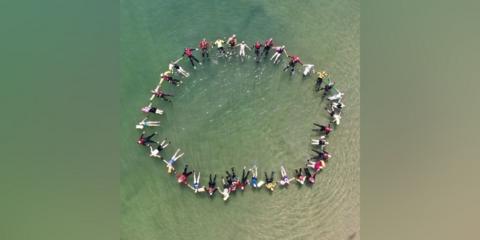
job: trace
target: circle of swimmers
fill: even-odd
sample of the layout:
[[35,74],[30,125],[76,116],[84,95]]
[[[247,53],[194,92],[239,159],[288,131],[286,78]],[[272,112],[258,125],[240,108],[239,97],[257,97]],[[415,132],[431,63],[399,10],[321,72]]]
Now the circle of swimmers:
[[[324,149],[329,144],[327,139],[334,127],[340,124],[342,110],[345,106],[342,101],[343,93],[335,89],[335,81],[330,80],[327,71],[315,71],[313,64],[304,64],[298,56],[288,54],[285,45],[274,45],[272,37],[263,42],[257,41],[250,47],[242,40],[239,44],[235,34],[228,38],[220,38],[212,42],[208,42],[205,38],[200,41],[198,48],[185,48],[181,57],[169,63],[168,70],[160,74],[160,82],[151,93],[150,103],[140,110],[146,114],[161,115],[165,112],[157,107],[152,106],[152,102],[156,97],[171,103],[174,94],[164,92],[161,87],[165,81],[175,86],[180,86],[183,82],[180,78],[186,79],[191,75],[179,64],[180,60],[187,59],[195,70],[201,63],[193,53],[199,51],[204,61],[210,59],[209,48],[217,48],[217,58],[230,58],[235,55],[238,47],[238,56],[242,62],[246,60],[246,50],[254,51],[256,64],[263,59],[268,59],[270,51],[274,53],[269,59],[275,64],[280,64],[283,55],[289,59],[282,71],[289,71],[293,75],[298,64],[303,66],[302,76],[305,78],[311,75],[316,75],[315,92],[323,90],[322,99],[327,97],[328,103],[326,109],[331,119],[327,124],[312,123],[315,127],[313,131],[318,132],[320,136],[312,141],[314,156],[307,160],[304,167],[296,169],[294,176],[290,178],[284,166],[280,166],[280,181],[274,181],[274,170],[269,175],[265,172],[265,179],[260,181],[256,165],[249,169],[243,167],[242,173],[239,177],[233,167],[225,172],[226,176],[221,176],[221,185],[217,187],[217,174],[210,174],[207,187],[200,184],[200,172],[188,171],[188,164],[184,166],[183,171],[177,173],[175,166],[176,161],[184,155],[179,148],[168,160],[161,156],[162,151],[171,143],[166,139],[159,141],[153,139],[157,132],[147,135],[144,130],[136,143],[149,148],[151,157],[160,159],[166,164],[167,172],[176,176],[178,183],[186,185],[196,193],[207,193],[211,197],[218,191],[223,197],[223,201],[229,199],[230,194],[238,190],[242,191],[249,185],[254,189],[265,188],[273,192],[277,185],[286,187],[293,181],[299,184],[314,184],[317,173],[326,167],[326,162],[333,156]],[[160,121],[150,121],[146,117],[136,125],[136,129],[144,129],[148,127],[156,127],[160,125]],[[190,185],[189,178],[193,174],[193,181]]]

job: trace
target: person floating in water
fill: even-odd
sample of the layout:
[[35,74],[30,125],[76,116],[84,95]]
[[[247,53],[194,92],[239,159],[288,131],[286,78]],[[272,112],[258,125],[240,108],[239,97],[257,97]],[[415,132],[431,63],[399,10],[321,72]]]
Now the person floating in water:
[[230,56],[233,52],[233,48],[237,45],[237,41],[236,34],[233,34],[232,36],[227,39],[227,43],[229,44],[230,48]]
[[193,172],[194,171],[189,171],[188,173],[188,164],[186,164],[182,173],[177,176],[177,179],[178,183],[183,184],[187,184],[188,182],[188,178]]
[[284,167],[285,166],[281,166],[281,180],[279,182],[281,186],[284,186],[289,184],[290,182],[290,180]]
[[329,124],[325,126],[326,125],[321,125],[317,123],[312,123],[316,126],[320,128],[316,129],[312,129],[313,131],[317,131],[324,132],[327,137],[329,134],[333,129],[331,125],[332,124]]
[[191,187],[189,184],[189,187],[193,190],[194,190],[195,193],[200,192],[205,192],[205,188],[204,186],[200,187],[200,172],[199,172],[197,177],[195,171],[193,174],[193,184]]
[[209,47],[209,42],[204,38],[200,41],[199,46],[200,50],[201,48],[201,53],[203,58],[207,57],[208,59],[209,55],[208,49]]
[[155,97],[157,97],[161,98],[165,101],[171,102],[171,100],[166,97],[173,96],[174,96],[173,94],[169,94],[164,92],[161,90],[160,89],[160,83],[155,89],[151,91],[152,95],[150,99],[151,102]]
[[315,71],[314,69],[314,65],[312,64],[307,64],[303,65],[304,67],[303,76],[304,78],[308,76],[310,73]]
[[148,120],[146,116],[145,118],[136,125],[136,129],[144,129],[146,127],[155,127],[160,126],[160,121],[146,121]]
[[335,111],[327,110],[331,117],[331,121],[329,122],[333,123],[338,126],[339,125],[340,125],[341,116],[340,114],[342,113]]
[[142,112],[147,113],[152,113],[156,114],[161,115],[163,114],[163,110],[159,109],[155,107],[152,107],[152,103],[148,103],[150,104],[146,106],[141,109]]
[[319,89],[321,90],[324,90],[324,92],[322,96],[323,97],[327,96],[334,87],[335,83],[335,81],[331,81],[329,80],[327,84],[326,83],[325,87]]
[[193,51],[199,50],[196,48],[185,48],[183,53],[182,56],[184,56],[188,57],[194,69],[196,69],[196,67],[194,63],[194,61],[200,64],[201,66],[201,64],[197,58],[193,55]]
[[333,95],[328,97],[327,99],[330,101],[341,101],[344,95],[345,94],[337,90],[337,93]]
[[222,39],[217,39],[214,43],[214,44],[217,48],[218,53],[221,54],[218,56],[225,56],[226,54],[226,50],[225,52],[224,45],[225,41]]
[[325,108],[330,114],[330,112],[334,112],[340,114],[343,109],[345,106],[345,104],[343,102],[339,101],[332,101],[329,108]]
[[158,144],[157,148],[153,148],[152,146],[148,146],[150,147],[150,157],[154,157],[158,158],[163,159],[163,158],[160,154],[161,151],[167,147],[170,143],[171,142],[166,143],[167,139],[165,139],[160,143]]
[[324,160],[326,161],[332,157],[332,155],[328,152],[326,150],[318,151],[314,149],[311,150],[316,153],[318,154],[310,159]]
[[283,46],[275,47],[274,48],[275,52],[272,56],[270,60],[273,60],[273,63],[276,64],[279,62],[279,58],[284,54],[287,56],[288,56],[288,52],[287,54],[286,49],[284,45]]
[[163,160],[165,163],[167,168],[167,172],[170,173],[174,173],[175,171],[174,165],[176,161],[184,155],[184,153],[178,154],[180,153],[180,149],[177,149],[176,151],[168,161],[164,160]]
[[156,143],[152,138],[158,133],[156,132],[152,133],[151,135],[145,136],[145,132],[142,132],[142,133],[138,140],[137,141],[138,144],[146,146],[149,146],[149,143]]
[[270,50],[273,46],[273,38],[270,38],[266,40],[264,44],[264,48],[262,52],[262,55],[265,55],[265,57],[267,56]]
[[276,187],[276,183],[273,180],[274,175],[274,171],[272,171],[271,174],[270,179],[268,176],[266,172],[264,172],[265,176],[265,187],[269,190],[273,192],[275,187]]
[[322,71],[317,73],[318,75],[315,86],[315,91],[318,92],[321,90],[321,86],[323,82],[324,79],[328,77],[328,73],[326,71]]
[[257,63],[259,62],[260,54],[260,50],[263,45],[258,41],[257,40],[253,46],[256,57],[256,61]]
[[316,178],[316,174],[318,173],[315,173],[312,175],[309,170],[308,168],[304,168],[304,173],[305,171],[306,178],[310,184],[314,184],[316,179],[314,178]]
[[295,180],[299,183],[303,185],[305,181],[305,177],[306,178],[303,174],[302,176],[302,168],[297,169],[299,170],[295,169],[296,176]]
[[227,177],[227,181],[230,187],[230,192],[235,192],[237,187],[238,186],[240,182],[235,173],[234,168],[233,166],[231,169],[232,173],[231,175],[228,171],[226,171]]
[[290,68],[291,73],[293,73],[295,69],[296,64],[298,63],[302,65],[303,65],[303,64],[301,60],[298,56],[294,55],[290,56],[290,55],[287,56],[291,59],[290,60],[288,64],[288,65],[282,70],[285,71]]
[[172,72],[169,70],[162,73],[161,72],[160,78],[161,76],[160,84],[164,81],[166,81],[176,86],[180,86],[180,84],[184,82],[180,81],[182,80],[174,79],[172,75]]
[[252,169],[250,169],[250,172],[252,172],[251,185],[254,188],[260,188],[263,184],[264,183],[263,181],[259,181],[258,178],[258,170],[256,166],[254,165]]
[[190,74],[179,65],[178,66],[178,62],[184,57],[182,57],[173,62],[170,62],[168,67],[171,72],[177,73],[181,75],[186,78],[189,77]]
[[326,137],[324,134],[323,136],[319,136],[321,137],[317,139],[312,139],[312,145],[316,145],[322,148],[329,144],[327,140],[326,142]]
[[242,172],[242,176],[240,181],[238,185],[239,188],[243,191],[246,185],[247,186],[249,184],[248,177],[250,173],[250,170],[246,171],[246,168],[245,165]]
[[243,61],[246,55],[245,52],[245,48],[248,48],[246,49],[251,50],[243,40],[241,43],[235,46],[235,47],[239,47],[240,48],[239,53],[239,55],[242,61]]
[[318,172],[324,168],[325,168],[326,164],[324,160],[319,160],[315,162],[314,162],[309,159],[308,161],[307,159],[307,167],[309,167],[313,169],[314,169],[315,172]]
[[223,190],[220,190],[219,193],[223,195],[223,200],[226,201],[229,199],[230,192],[230,188],[231,184],[225,181],[225,180],[222,176]]
[[209,177],[208,190],[209,196],[213,196],[213,195],[217,190],[216,183],[216,179],[217,175],[215,174],[213,179],[212,180],[212,176],[210,173]]

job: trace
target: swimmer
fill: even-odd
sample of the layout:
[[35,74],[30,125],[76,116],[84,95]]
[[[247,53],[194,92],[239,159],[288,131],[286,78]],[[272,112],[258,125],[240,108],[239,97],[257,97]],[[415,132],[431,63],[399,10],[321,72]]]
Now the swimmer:
[[283,70],[284,71],[285,71],[290,68],[291,72],[292,73],[293,73],[295,69],[295,65],[298,63],[300,63],[302,65],[304,64],[302,63],[300,58],[298,56],[294,55],[291,56],[287,55],[290,59],[289,63],[288,64]]
[[264,46],[264,48],[262,52],[262,56],[264,53],[266,58],[267,54],[268,56],[269,51],[273,46],[273,38],[270,38],[266,40]]
[[259,62],[260,52],[260,50],[263,45],[258,41],[257,40],[253,46],[256,57],[256,61]]
[[[329,112],[332,112],[341,113],[341,112],[345,106],[345,104],[340,101],[332,101],[330,107]],[[327,111],[327,108],[326,109]]]
[[200,50],[201,48],[201,53],[203,58],[207,57],[208,59],[209,55],[208,51],[209,45],[208,41],[204,38],[200,41],[199,46]]
[[170,71],[166,71],[160,75],[161,81],[160,79],[160,84],[164,81],[166,81],[176,86],[178,86],[182,83],[184,83],[180,80],[176,79],[174,79],[172,75],[171,77],[172,72],[169,70]]
[[146,121],[147,119],[147,117],[146,117],[136,125],[136,129],[144,129],[144,127],[155,127],[160,126],[160,121]]
[[209,177],[208,190],[209,195],[212,196],[213,196],[213,194],[217,191],[216,182],[216,177],[217,175],[215,174],[213,179],[212,180],[212,176],[210,173]]
[[251,185],[254,188],[258,188],[262,186],[258,183],[258,177],[257,179],[258,174],[258,170],[256,166],[254,165],[252,169],[250,169],[250,172],[252,172]]
[[163,114],[163,110],[153,107],[152,108],[152,103],[148,103],[150,104],[146,106],[141,109],[142,112],[147,113],[152,113],[156,114],[161,115]]
[[314,173],[313,175],[309,172],[308,168],[304,168],[305,174],[306,174],[306,178],[310,184],[314,184],[315,182],[316,174],[318,173]]
[[235,173],[234,168],[234,167],[231,168],[232,174],[231,174],[227,171],[226,170],[227,177],[227,181],[230,187],[229,191],[231,192],[235,192],[237,187],[238,186],[240,182]]
[[337,90],[337,93],[333,95],[328,97],[327,99],[330,101],[341,101],[344,95],[345,94]]
[[247,186],[249,184],[248,177],[250,173],[250,170],[246,171],[246,167],[244,166],[242,173],[242,177],[239,183],[239,186],[242,191],[244,190],[245,186]]
[[321,125],[317,123],[312,123],[316,126],[320,128],[318,129],[311,129],[314,131],[318,131],[323,132],[328,136],[329,134],[333,129],[331,125],[332,124],[329,124],[325,126],[326,125]]
[[288,56],[288,52],[287,54],[284,44],[283,46],[277,47],[274,48],[275,52],[271,58],[270,60],[273,60],[273,63],[276,64],[279,62],[279,59],[283,53],[287,56]]
[[223,46],[223,44],[226,42],[222,39],[217,39],[214,43],[214,44],[217,48],[218,52],[220,55],[221,56],[225,56],[226,54],[225,50]]
[[245,56],[245,48],[248,48],[246,49],[251,50],[243,40],[241,43],[235,46],[236,47],[240,47],[239,53],[239,57],[240,55],[242,62]]
[[266,178],[265,183],[266,181],[265,186],[268,190],[269,190],[273,192],[276,185],[276,184],[274,181],[273,183],[274,171],[271,172],[271,176],[269,179],[267,174],[265,171],[265,180]]
[[281,166],[281,180],[279,181],[280,185],[284,186],[289,184],[290,183],[290,179],[289,179],[286,171],[284,167],[285,166]]
[[161,143],[158,144],[157,148],[152,148],[152,146],[148,146],[150,147],[150,157],[156,157],[162,159],[164,158],[160,155],[160,153],[161,151],[167,147],[170,143],[171,142],[166,143],[166,140],[168,139],[164,139]]
[[323,147],[329,144],[327,140],[326,142],[326,136],[323,135],[322,137],[321,135],[319,139],[312,139],[311,145],[312,143],[312,145],[316,145],[322,147]]
[[223,200],[226,201],[228,200],[230,192],[230,185],[227,183],[226,183],[224,178],[222,176],[223,190],[220,190],[219,193],[223,195]]
[[314,149],[311,150],[316,153],[318,154],[310,159],[324,160],[326,161],[332,157],[333,156],[326,151],[325,150],[321,151],[321,152]]
[[175,170],[174,166],[173,166],[176,161],[184,155],[184,153],[181,153],[179,156],[180,149],[177,149],[176,151],[168,161],[164,160],[163,160],[166,164],[168,174],[169,173],[173,173]]
[[340,125],[341,116],[340,113],[335,112],[337,111],[329,111],[331,118],[332,118],[330,122],[333,123],[338,126],[339,125]]
[[314,65],[312,64],[305,64],[304,66],[303,77],[309,76],[308,75],[312,72],[314,72]]
[[232,181],[236,181],[237,179],[237,177],[234,170],[234,167],[231,168],[232,174],[230,174],[227,170],[226,173],[228,178],[231,178]]
[[323,97],[324,97],[329,94],[332,89],[334,88],[335,82],[336,81],[332,81],[328,80],[330,81],[324,86],[326,87],[320,88],[320,90],[324,90]]
[[156,135],[158,133],[156,132],[155,132],[150,135],[145,137],[145,132],[142,132],[142,133],[138,140],[137,141],[138,144],[146,146],[149,146],[149,143],[156,143],[156,142],[152,140],[152,137]]
[[302,176],[302,168],[297,169],[299,170],[295,169],[296,176],[295,180],[299,183],[303,185],[305,181],[305,177],[306,178],[303,174]]
[[186,78],[189,77],[189,73],[181,67],[178,63],[182,58],[180,58],[173,62],[171,62],[169,63],[169,67],[168,65],[170,71],[178,73],[184,77]]
[[307,167],[309,167],[315,170],[315,172],[318,172],[324,168],[325,168],[326,165],[324,160],[319,160],[315,162],[311,161],[312,160],[307,160]]
[[232,36],[227,39],[227,43],[229,44],[231,49],[232,49],[237,45],[237,41],[236,34],[233,34]]
[[182,173],[177,176],[177,179],[178,183],[183,184],[187,184],[188,182],[188,178],[193,172],[194,171],[187,172],[188,166],[188,164],[186,164],[184,169]]
[[192,188],[192,191],[193,189],[195,193],[200,192],[205,192],[205,188],[204,186],[200,187],[200,172],[199,172],[197,177],[195,171],[193,174],[193,185],[188,187]]
[[201,64],[197,58],[193,55],[193,51],[199,50],[196,48],[185,48],[183,53],[182,56],[187,56],[189,59],[194,69],[196,69],[196,67],[194,63],[194,61],[200,64],[201,66]]
[[165,101],[171,102],[171,100],[166,97],[170,96],[174,96],[173,94],[169,94],[164,92],[161,90],[160,89],[160,83],[155,89],[151,91],[152,95],[150,99],[151,102],[155,97],[157,97],[161,98]]
[[327,77],[328,77],[328,73],[325,71],[320,71],[322,72],[318,72],[318,75],[315,86],[315,91],[318,92],[321,90],[321,84],[322,84],[324,79]]

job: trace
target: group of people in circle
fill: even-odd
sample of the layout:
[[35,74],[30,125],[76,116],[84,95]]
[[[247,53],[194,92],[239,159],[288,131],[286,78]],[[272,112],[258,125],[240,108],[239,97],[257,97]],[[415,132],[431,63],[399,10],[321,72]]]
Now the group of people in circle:
[[[278,181],[274,180],[275,171],[271,171],[270,175],[264,172],[265,180],[260,180],[258,176],[258,170],[255,164],[252,168],[243,167],[241,176],[237,176],[234,166],[225,172],[225,176],[221,176],[221,184],[217,187],[217,174],[209,174],[208,186],[200,184],[200,173],[194,170],[188,171],[189,167],[186,163],[182,172],[177,172],[175,167],[176,161],[184,155],[179,148],[167,161],[160,153],[172,143],[166,138],[161,141],[152,139],[159,133],[155,132],[148,135],[143,131],[136,142],[150,150],[149,157],[161,159],[165,163],[168,173],[176,175],[177,182],[187,186],[196,193],[206,193],[210,196],[214,196],[217,191],[222,195],[224,201],[229,199],[230,194],[238,190],[243,191],[248,185],[255,189],[264,187],[273,192],[278,185],[285,187],[294,181],[299,184],[314,184],[317,174],[326,167],[326,163],[333,156],[325,150],[329,143],[327,139],[336,126],[340,124],[341,114],[345,105],[342,101],[344,94],[335,88],[335,81],[330,80],[329,75],[326,71],[315,71],[313,64],[304,64],[298,56],[288,54],[285,45],[275,45],[272,38],[265,40],[263,44],[259,41],[255,42],[251,48],[243,41],[238,43],[237,36],[234,34],[227,38],[219,38],[211,42],[204,38],[199,43],[199,48],[185,48],[181,58],[169,63],[168,70],[160,74],[160,81],[152,93],[149,104],[140,110],[144,113],[150,115],[161,115],[165,112],[157,107],[152,106],[156,97],[168,102],[172,102],[171,98],[174,94],[164,92],[161,87],[165,81],[175,86],[180,86],[184,81],[178,78],[190,78],[190,73],[178,64],[183,59],[188,59],[194,70],[203,63],[194,56],[194,51],[200,51],[204,62],[210,58],[210,48],[217,47],[217,58],[230,57],[234,56],[238,47],[238,55],[243,63],[247,57],[246,50],[254,50],[255,60],[257,64],[263,59],[268,59],[270,50],[275,51],[270,58],[274,65],[280,62],[283,55],[290,59],[282,70],[294,74],[297,64],[303,65],[302,77],[306,78],[313,74],[317,75],[314,87],[315,93],[323,90],[322,99],[327,98],[328,102],[326,109],[331,119],[328,124],[313,123],[315,127],[313,131],[318,132],[319,136],[311,141],[315,155],[308,159],[303,167],[296,169],[293,177],[289,177],[284,166],[280,166],[280,176]],[[143,130],[150,127],[156,127],[160,126],[160,121],[150,121],[147,116],[137,124],[135,128]],[[189,178],[193,173],[193,182],[189,183]],[[226,50],[224,44],[228,46]]]

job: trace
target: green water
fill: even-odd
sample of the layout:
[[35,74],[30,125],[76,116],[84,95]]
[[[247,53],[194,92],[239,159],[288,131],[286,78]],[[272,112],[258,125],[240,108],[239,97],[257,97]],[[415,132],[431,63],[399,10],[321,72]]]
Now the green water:
[[[135,240],[170,239],[359,239],[359,125],[360,121],[359,70],[359,0],[315,1],[130,1],[122,0],[121,4],[122,112],[121,126],[122,140],[121,176],[122,226],[121,239]],[[346,93],[344,100],[346,105],[341,125],[330,137],[328,149],[334,156],[313,187],[292,185],[285,189],[277,189],[272,195],[264,190],[254,191],[250,189],[232,194],[227,203],[217,195],[213,200],[203,195],[196,195],[190,190],[176,183],[173,177],[167,174],[163,162],[149,158],[147,150],[134,143],[140,132],[133,126],[143,118],[140,108],[148,103],[149,93],[158,81],[159,72],[166,70],[169,61],[178,58],[186,46],[195,47],[203,36],[211,40],[232,34],[252,45],[253,41],[273,37],[275,44],[285,44],[289,53],[299,55],[305,63],[315,64],[318,69],[326,69],[337,82],[337,87]],[[314,81],[313,77],[302,80],[299,73],[291,77],[281,70],[285,61],[277,66],[266,60],[257,65],[251,58],[242,63],[235,57],[227,61],[214,57],[194,71],[185,60],[181,65],[192,74],[180,88],[165,83],[165,92],[174,92],[173,105],[156,99],[153,104],[165,110],[166,114],[160,117],[161,126],[156,129],[161,137],[168,137],[173,144],[165,150],[164,156],[169,158],[178,147],[187,153],[177,163],[178,169],[187,163],[202,174],[201,182],[206,185],[209,172],[223,174],[226,169],[235,166],[238,171],[245,165],[257,164],[259,172],[275,170],[278,177],[281,163],[292,176],[293,169],[302,167],[310,152],[310,139],[315,135],[311,130],[313,122],[326,122],[328,118],[321,97],[313,91]]]

